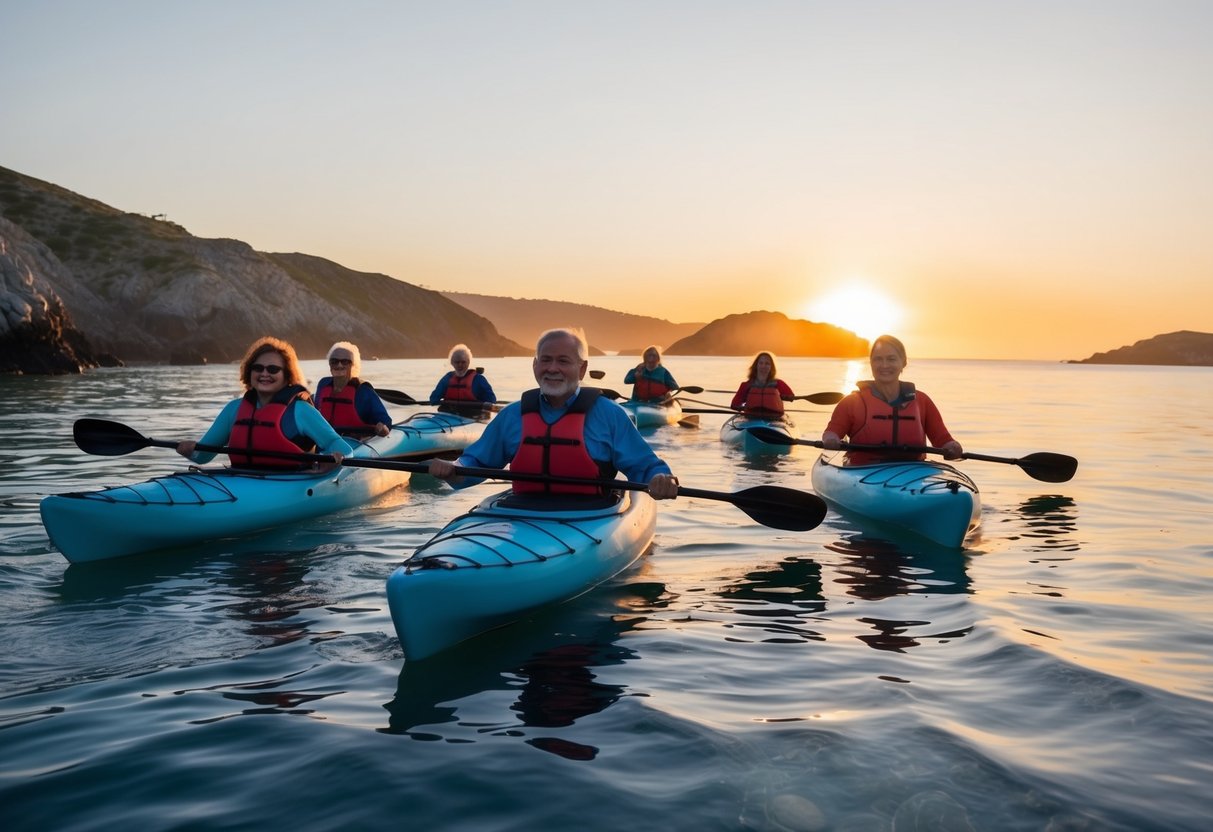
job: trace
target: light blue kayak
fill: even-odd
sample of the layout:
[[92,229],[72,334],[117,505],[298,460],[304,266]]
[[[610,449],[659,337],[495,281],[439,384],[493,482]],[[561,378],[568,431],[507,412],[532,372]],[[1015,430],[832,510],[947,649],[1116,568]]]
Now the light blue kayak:
[[659,402],[621,401],[620,405],[628,412],[629,416],[638,429],[642,430],[677,424],[684,419],[683,408],[676,398]]
[[404,421],[393,425],[392,434],[399,441],[399,450],[382,455],[387,456],[430,456],[446,452],[461,451],[481,436],[486,426],[486,421],[469,418],[451,413],[439,412],[423,412],[415,414]]
[[649,547],[655,531],[656,503],[643,492],[623,491],[616,500],[593,500],[580,507],[567,499],[557,502],[544,496],[519,498],[508,491],[493,495],[465,514],[456,518],[408,558],[388,577],[386,589],[393,622],[407,660],[421,660],[481,633],[517,621],[535,609],[574,598],[630,567]]
[[[409,480],[410,472],[345,466],[284,472],[251,471],[218,467],[195,467],[142,482],[89,491],[47,496],[40,502],[40,515],[52,544],[72,563],[92,562],[242,535],[363,505]],[[388,436],[350,441],[355,445],[354,458],[417,458],[461,449],[483,432],[483,425],[451,414],[425,413],[393,427]]]
[[813,467],[811,479],[814,490],[839,512],[906,530],[944,547],[959,548],[969,532],[979,524],[981,503],[978,488],[970,478],[952,466],[938,461],[892,461],[861,465],[842,465],[843,453],[827,453],[821,455]]
[[738,414],[729,417],[721,427],[720,438],[723,443],[739,448],[748,454],[770,454],[789,453],[794,446],[794,442],[783,444],[766,443],[750,432],[750,428],[761,427],[779,431],[790,438],[794,436],[795,424],[789,419],[764,419]]

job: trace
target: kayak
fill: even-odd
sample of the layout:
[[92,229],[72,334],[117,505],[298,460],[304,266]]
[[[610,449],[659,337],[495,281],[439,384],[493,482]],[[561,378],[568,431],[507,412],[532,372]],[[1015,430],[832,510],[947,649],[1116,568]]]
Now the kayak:
[[[408,471],[341,466],[318,469],[275,471],[195,467],[142,482],[44,497],[40,504],[41,519],[53,545],[72,563],[90,562],[242,535],[359,506],[408,481]],[[483,425],[449,414],[426,413],[394,426],[387,436],[352,440],[355,458],[417,458],[461,449],[483,431]]]
[[626,400],[619,403],[628,412],[629,416],[638,429],[655,428],[679,423],[683,418],[683,408],[677,399],[669,399],[664,401],[650,402]]
[[572,599],[625,570],[647,550],[655,533],[656,503],[643,492],[624,491],[606,499],[516,495],[506,490],[492,496],[448,524],[392,572],[386,585],[390,614],[406,658],[413,661],[426,658],[474,636],[521,619],[533,610]]
[[422,412],[392,426],[392,436],[398,436],[400,449],[382,455],[387,456],[431,456],[446,452],[461,451],[481,436],[485,428],[486,421],[446,412]]
[[786,444],[775,444],[764,442],[749,431],[750,428],[761,427],[778,431],[792,439],[795,426],[789,419],[766,419],[750,417],[743,414],[738,414],[729,417],[721,427],[720,436],[721,441],[728,445],[740,448],[747,453],[756,453],[769,454],[790,452],[796,443],[790,441]]
[[842,466],[843,453],[827,453],[820,456],[813,467],[811,477],[813,489],[834,508],[842,512],[908,530],[941,546],[960,549],[966,535],[980,523],[980,496],[977,486],[969,477],[950,465],[937,461],[892,461],[861,465]]

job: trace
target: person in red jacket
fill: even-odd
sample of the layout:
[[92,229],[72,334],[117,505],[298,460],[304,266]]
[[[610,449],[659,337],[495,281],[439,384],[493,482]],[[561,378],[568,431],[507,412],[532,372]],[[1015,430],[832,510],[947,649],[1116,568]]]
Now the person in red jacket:
[[784,414],[783,402],[792,400],[794,396],[792,389],[784,382],[777,378],[775,357],[772,353],[764,351],[758,353],[750,363],[747,373],[747,378],[738,388],[731,402],[731,407],[751,417],[780,420]]
[[855,444],[892,445],[889,453],[850,451],[847,455],[847,464],[861,464],[892,459],[924,459],[923,453],[897,452],[894,446],[923,446],[929,442],[944,451],[945,458],[956,459],[963,455],[963,447],[950,434],[934,402],[911,383],[899,379],[908,362],[906,350],[900,339],[882,334],[871,344],[870,361],[873,379],[858,382],[856,389],[837,404],[820,440],[825,449],[837,450],[845,437]]

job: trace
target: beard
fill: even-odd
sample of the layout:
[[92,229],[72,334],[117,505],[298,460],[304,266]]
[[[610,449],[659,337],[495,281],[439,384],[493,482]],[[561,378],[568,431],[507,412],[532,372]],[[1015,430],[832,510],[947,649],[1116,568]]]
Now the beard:
[[577,389],[577,381],[563,377],[555,378],[542,377],[539,381],[540,390],[542,394],[550,398],[554,397],[558,398],[570,395]]

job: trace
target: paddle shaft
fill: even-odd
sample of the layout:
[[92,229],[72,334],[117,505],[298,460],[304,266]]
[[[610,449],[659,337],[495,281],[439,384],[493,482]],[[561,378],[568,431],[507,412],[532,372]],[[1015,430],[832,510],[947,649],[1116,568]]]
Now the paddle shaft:
[[[1009,458],[969,452],[964,452],[958,459],[977,460],[1018,466],[1034,479],[1047,482],[1067,482],[1074,476],[1079,462],[1074,457],[1050,452],[1036,452],[1021,458]],[[863,444],[842,441],[837,449],[881,454],[934,454],[948,456],[948,452],[943,449],[929,446]],[[798,439],[765,427],[749,428],[758,438],[770,444],[798,444],[825,449],[824,443],[819,440]]]
[[[775,486],[760,486],[735,493],[718,492],[679,486],[677,494],[732,503],[758,522],[777,528],[792,530],[809,530],[819,524],[825,515],[825,503],[818,495]],[[73,435],[77,445],[88,453],[113,456],[127,454],[149,446],[177,449],[178,443],[146,437],[124,424],[104,420],[80,419],[74,424]],[[624,480],[565,477],[509,471],[503,469],[454,466],[454,475],[495,479],[581,485],[613,490],[648,491],[648,485]],[[407,471],[417,473],[429,473],[429,464],[395,459],[348,457],[341,459],[342,466]],[[253,452],[261,456],[294,460],[300,462],[335,463],[337,458],[326,454],[267,451]],[[199,444],[193,450],[211,453],[248,454],[249,449]]]

